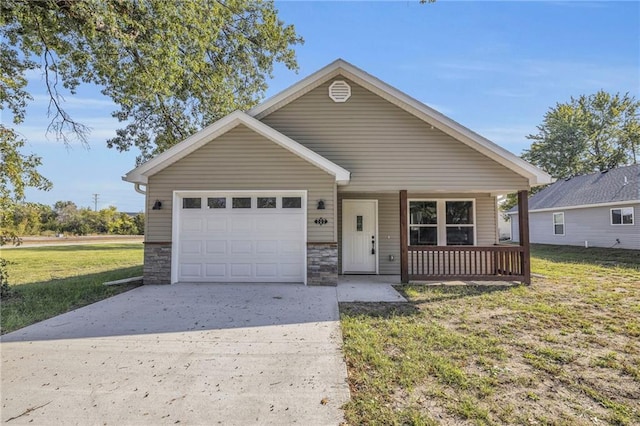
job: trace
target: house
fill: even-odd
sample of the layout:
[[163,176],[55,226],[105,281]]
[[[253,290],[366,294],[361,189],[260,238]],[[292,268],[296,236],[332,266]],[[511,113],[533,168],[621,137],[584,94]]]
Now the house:
[[343,60],[337,60],[252,109],[233,112],[123,176],[146,196],[144,283],[151,284],[185,282],[294,282],[315,285],[336,285],[339,274],[401,274],[401,280],[458,278],[528,280],[528,243],[513,247],[498,246],[496,195],[519,191],[521,206],[526,213],[527,191],[533,186],[552,182],[549,175],[445,116]]
[[[606,171],[559,180],[531,197],[529,203],[530,240],[534,243],[594,247],[640,249],[640,221],[637,216],[640,212],[640,165],[635,164]],[[518,226],[518,213],[515,208],[506,213],[511,217],[512,240],[517,242],[519,233]]]

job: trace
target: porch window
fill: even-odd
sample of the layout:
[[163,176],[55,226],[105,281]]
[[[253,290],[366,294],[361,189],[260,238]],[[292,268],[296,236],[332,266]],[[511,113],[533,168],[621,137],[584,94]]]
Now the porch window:
[[554,235],[565,235],[564,227],[565,225],[564,219],[564,215],[563,211],[558,213],[553,213],[553,217]]
[[611,225],[634,225],[634,207],[625,207],[623,208],[615,208],[611,209]]
[[475,245],[474,200],[410,200],[409,205],[409,245],[446,245],[450,246],[459,245]]
[[474,245],[473,201],[446,201],[446,245]]
[[411,201],[409,206],[410,224],[410,245],[437,245],[438,226],[437,219],[437,201]]

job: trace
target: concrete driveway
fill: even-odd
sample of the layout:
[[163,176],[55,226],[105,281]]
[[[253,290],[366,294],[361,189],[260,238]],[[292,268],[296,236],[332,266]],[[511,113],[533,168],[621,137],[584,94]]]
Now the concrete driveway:
[[242,285],[180,284],[171,286],[145,286],[3,336],[1,346],[1,423],[38,425],[67,424],[200,424],[269,424],[338,425],[342,420],[341,405],[348,401],[349,393],[341,345],[336,288],[293,285]]

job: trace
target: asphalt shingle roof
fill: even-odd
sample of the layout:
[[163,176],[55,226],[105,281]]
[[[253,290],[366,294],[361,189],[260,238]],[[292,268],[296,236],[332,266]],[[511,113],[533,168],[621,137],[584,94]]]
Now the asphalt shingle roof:
[[[533,210],[562,207],[609,203],[614,202],[640,200],[640,164],[612,169],[608,171],[573,177],[568,179],[561,179],[529,198],[529,211]],[[517,206],[508,211],[517,213]]]

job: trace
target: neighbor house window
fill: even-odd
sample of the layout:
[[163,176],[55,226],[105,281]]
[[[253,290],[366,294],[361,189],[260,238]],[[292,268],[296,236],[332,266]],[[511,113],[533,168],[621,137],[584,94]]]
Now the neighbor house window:
[[200,198],[183,198],[183,209],[200,209],[201,207],[201,203],[202,199]]
[[564,226],[565,228],[564,219],[564,214],[565,213],[562,212],[558,213],[553,213],[553,219],[554,235],[565,235]]
[[634,207],[625,207],[623,208],[615,208],[611,209],[611,225],[634,225]]
[[470,200],[411,200],[409,204],[409,245],[475,245],[474,201]]

